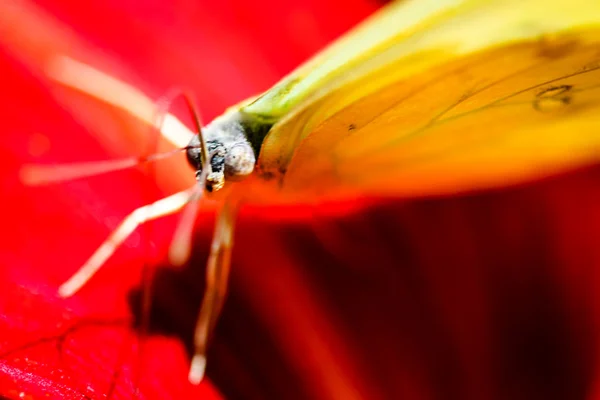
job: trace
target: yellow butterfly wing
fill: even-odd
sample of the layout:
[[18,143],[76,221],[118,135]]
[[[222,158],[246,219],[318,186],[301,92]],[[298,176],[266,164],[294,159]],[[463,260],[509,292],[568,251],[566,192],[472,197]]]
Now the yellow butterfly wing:
[[244,112],[261,116],[271,121],[276,120],[287,113],[310,94],[329,85],[341,76],[347,78],[348,72],[399,41],[408,37],[413,33],[433,25],[438,21],[452,14],[463,1],[451,0],[415,0],[392,3],[367,19],[285,77],[271,89],[257,99],[252,99],[249,105],[243,105]]
[[415,1],[394,4],[373,17],[349,35],[297,70],[265,94],[241,108],[243,112],[272,120],[275,124],[263,142],[258,165],[261,172],[278,184],[280,190],[293,196],[416,195],[453,192],[503,185],[541,176],[598,159],[600,155],[600,4],[597,0],[507,0]]

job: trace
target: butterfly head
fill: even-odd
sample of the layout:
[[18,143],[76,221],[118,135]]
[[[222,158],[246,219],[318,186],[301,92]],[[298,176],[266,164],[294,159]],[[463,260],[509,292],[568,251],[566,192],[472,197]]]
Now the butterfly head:
[[[206,190],[210,192],[219,190],[223,187],[226,181],[238,181],[248,176],[253,172],[256,161],[255,153],[245,134],[243,125],[235,118],[220,118],[205,127],[200,134],[193,137],[188,146],[187,153],[187,160],[196,171],[196,178],[201,180],[204,175]],[[206,147],[207,163],[203,161],[201,139],[203,139]],[[209,169],[203,175],[203,168]]]

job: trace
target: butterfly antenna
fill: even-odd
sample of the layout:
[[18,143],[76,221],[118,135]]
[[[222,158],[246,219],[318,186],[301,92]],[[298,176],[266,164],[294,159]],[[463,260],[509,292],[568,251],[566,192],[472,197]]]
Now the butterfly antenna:
[[[206,179],[211,171],[211,166],[209,162],[208,148],[203,134],[202,125],[197,106],[191,93],[181,89],[174,89],[166,99],[166,104],[170,105],[177,97],[181,97],[185,102],[194,124],[199,140],[202,166],[200,171],[196,175],[197,184],[192,193],[189,201],[181,215],[169,249],[169,260],[172,265],[181,266],[188,260],[191,253],[191,247],[194,225],[198,211],[200,201],[204,196],[206,184]],[[162,117],[167,116],[168,107]]]
[[[130,213],[100,246],[81,268],[59,287],[59,295],[66,297],[72,296],[85,285],[115,251],[137,227],[148,221],[160,218],[181,210],[190,202],[197,203],[203,192],[195,187],[174,194],[139,208]],[[166,153],[128,159],[120,162],[117,169],[110,161],[108,167],[97,168],[93,162],[89,169],[90,163],[74,164],[66,166],[30,166],[21,174],[26,176],[25,181],[33,183],[56,181],[78,177],[88,176],[133,166],[141,161],[149,161],[168,156],[180,151],[189,149],[189,146]],[[200,120],[195,110],[193,101],[190,94],[185,94],[186,103],[192,112],[194,123],[199,133],[201,152],[204,164],[202,173],[197,177],[198,183],[203,186],[207,175],[210,171],[210,166],[208,162],[208,153],[204,138],[201,133]],[[166,96],[158,103],[155,122],[153,126],[153,130],[160,130],[165,119],[166,112],[176,97],[186,92],[173,90],[170,96]],[[191,248],[190,244],[179,247]],[[42,176],[41,171],[49,176]],[[58,172],[57,168],[63,170]],[[191,238],[186,239],[190,242]],[[84,171],[79,167],[83,167]],[[181,234],[177,236],[185,236]]]
[[[148,221],[156,219],[181,210],[194,196],[189,189],[174,194],[139,208],[130,213],[99,247],[79,270],[59,287],[59,295],[66,297],[72,296],[85,285],[115,251],[137,227]],[[87,177],[132,167],[140,164],[165,158],[189,149],[189,146],[163,153],[151,154],[155,151],[158,138],[157,135],[153,135],[154,140],[149,143],[147,155],[140,157],[131,157],[120,160],[78,163],[52,166],[38,165],[25,165],[21,170],[21,177],[23,182],[30,185],[40,185]],[[166,114],[175,96],[166,96],[157,103],[152,133],[159,132],[166,118]],[[195,117],[194,123],[199,126],[199,119]]]
[[[231,239],[222,240],[222,223],[223,217],[220,217],[216,235],[217,249],[209,259],[207,273],[209,280],[215,275],[220,276],[225,276],[225,280],[217,278],[218,284],[209,286],[208,292],[204,297],[202,307],[195,333],[195,353],[191,361],[189,376],[189,381],[195,384],[199,383],[204,377],[206,365],[206,346],[209,334],[213,327],[222,306],[222,300],[226,291],[226,278],[229,268],[229,257],[214,257],[218,254],[222,254],[221,243],[226,242],[230,250]],[[182,91],[172,92],[171,103],[176,96],[183,97],[194,122],[198,134],[202,165],[196,176],[197,183],[192,191],[188,202],[181,216],[169,250],[169,259],[172,264],[178,266],[183,264],[189,259],[194,226],[200,202],[206,190],[206,180],[211,171],[207,146],[202,130],[200,118],[191,94]],[[221,213],[221,215],[229,215],[229,213]],[[215,292],[222,296],[214,296]],[[230,233],[232,230],[225,230]],[[226,256],[229,251],[225,251]]]
[[[184,90],[180,89],[172,89],[157,102],[155,116],[153,124],[153,136],[154,140],[150,145],[155,147],[158,143],[157,141],[166,119],[169,114],[169,109],[178,97],[183,97],[193,119],[193,122],[200,138],[201,153],[203,162],[207,159],[207,151],[202,133],[201,123],[193,100],[191,94]],[[143,348],[144,340],[149,330],[152,301],[152,289],[154,274],[154,269],[149,265],[145,265],[142,271],[142,292],[140,330],[140,348]],[[204,185],[197,184],[192,189],[188,190],[186,204],[178,225],[176,237],[180,237],[189,232],[190,239],[182,241],[191,249],[191,237],[197,209],[197,202],[203,193]],[[136,390],[135,397],[139,398],[139,392]],[[138,361],[141,366],[143,361],[140,357]],[[150,235],[149,226],[145,233]],[[154,174],[154,169],[151,169],[150,174]],[[136,369],[141,372],[141,367]],[[203,181],[198,178],[198,182]],[[151,149],[148,153],[152,153]],[[139,354],[143,354],[142,350]],[[137,379],[139,382],[139,375]]]

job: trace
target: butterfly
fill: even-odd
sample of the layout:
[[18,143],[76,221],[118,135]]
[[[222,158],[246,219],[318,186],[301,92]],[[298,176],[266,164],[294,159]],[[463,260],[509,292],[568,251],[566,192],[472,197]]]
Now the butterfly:
[[[516,184],[598,161],[600,137],[600,4],[593,0],[550,1],[482,0],[410,0],[390,4],[277,83],[266,92],[228,109],[224,114],[203,127],[196,118],[196,135],[180,124],[166,109],[177,93],[167,97],[156,124],[162,135],[186,152],[198,183],[193,187],[132,212],[73,277],[59,288],[60,295],[72,296],[93,276],[131,232],[144,222],[184,209],[170,252],[174,264],[184,263],[190,253],[192,224],[200,197],[214,197],[224,202],[216,223],[207,269],[207,285],[195,332],[195,350],[188,378],[195,384],[203,379],[206,362],[206,348],[226,294],[237,209],[247,203],[299,202],[360,197],[413,197],[464,192]],[[103,94],[102,86],[119,85],[73,59],[57,57],[48,72],[55,80],[118,105],[120,100]],[[119,161],[59,167],[27,166],[22,170],[22,180],[32,185],[107,172],[137,165],[139,158]],[[157,108],[150,104],[135,116],[152,124]],[[185,96],[193,115],[195,107],[189,96]],[[119,93],[139,94],[121,86]],[[142,161],[150,161],[163,155],[153,155]]]

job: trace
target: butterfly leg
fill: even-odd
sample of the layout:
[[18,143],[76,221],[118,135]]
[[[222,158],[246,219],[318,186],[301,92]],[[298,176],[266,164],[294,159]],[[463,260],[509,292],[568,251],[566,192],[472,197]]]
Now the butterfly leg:
[[206,287],[194,334],[194,344],[195,348],[189,374],[189,381],[197,385],[203,378],[206,365],[206,353],[207,343],[223,305],[227,290],[236,215],[238,206],[226,202],[218,216],[206,269]]
[[81,268],[63,284],[59,287],[59,295],[63,297],[68,297],[74,294],[84,286],[123,242],[125,241],[138,226],[145,222],[165,216],[176,212],[185,206],[190,201],[190,191],[186,190],[174,194],[159,200],[151,204],[143,206],[135,210],[126,217],[121,223],[99,247]]

